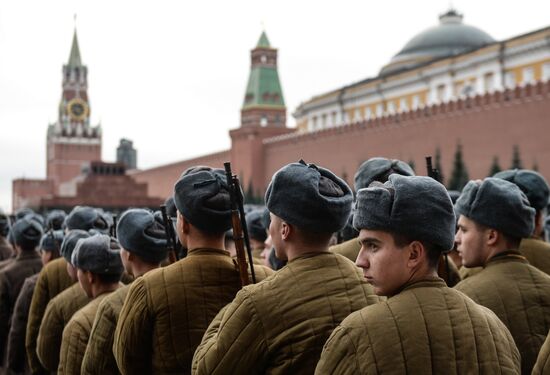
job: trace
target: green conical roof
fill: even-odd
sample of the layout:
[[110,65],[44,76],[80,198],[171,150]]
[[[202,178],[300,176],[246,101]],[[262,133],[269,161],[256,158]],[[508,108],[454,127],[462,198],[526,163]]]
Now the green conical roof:
[[263,31],[258,41],[256,48],[271,48],[270,43],[265,32],[266,31]]
[[252,68],[250,73],[243,105],[243,109],[258,106],[264,106],[284,108],[285,106],[283,94],[278,75],[277,69],[273,67],[256,66]]
[[82,65],[82,63],[79,48],[76,29],[75,28],[73,39],[70,55],[68,63],[68,66],[73,67],[83,66]]

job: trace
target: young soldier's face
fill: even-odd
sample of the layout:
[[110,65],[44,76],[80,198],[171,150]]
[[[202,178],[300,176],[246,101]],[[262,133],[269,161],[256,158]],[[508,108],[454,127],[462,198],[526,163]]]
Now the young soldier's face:
[[356,261],[356,265],[363,269],[363,274],[366,279],[373,287],[376,294],[382,296],[390,296],[395,294],[410,278],[410,268],[408,267],[409,253],[405,247],[401,248],[396,246],[392,235],[388,232],[362,229],[358,238],[361,244],[361,249]]
[[484,265],[486,258],[484,242],[485,235],[485,231],[480,229],[475,222],[462,215],[461,215],[458,221],[458,229],[454,239],[457,246],[457,250],[462,259],[463,266],[470,267],[476,267]]

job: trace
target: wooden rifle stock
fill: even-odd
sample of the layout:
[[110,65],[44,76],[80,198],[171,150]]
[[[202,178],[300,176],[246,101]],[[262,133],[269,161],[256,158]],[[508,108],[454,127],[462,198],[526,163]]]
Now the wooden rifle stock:
[[242,287],[251,284],[248,275],[247,264],[244,246],[244,239],[242,222],[239,214],[238,195],[237,189],[241,187],[237,185],[238,181],[232,174],[230,162],[224,163],[227,182],[230,196],[232,221],[233,237],[235,244],[237,260]]
[[256,284],[255,269],[254,271],[252,252],[249,237],[248,230],[244,208],[244,198],[242,192],[241,186],[238,177],[235,175],[233,175],[233,182],[237,197],[237,204],[239,212],[242,230],[243,230],[244,243],[246,250],[250,267],[252,283]]
[[171,217],[168,216],[166,209],[166,205],[161,205],[160,208],[161,213],[165,229],[165,230],[169,252],[168,253],[169,263],[172,264],[177,261],[176,252],[176,243],[175,234]]
[[[441,183],[441,178],[440,174],[438,170],[433,168],[432,163],[432,157],[430,156],[426,156],[426,164],[428,177],[429,177]],[[448,256],[446,253],[441,255],[444,257],[445,273],[446,282],[448,281],[450,274],[450,270],[448,258]],[[439,269],[441,265],[441,262],[440,262],[438,268],[440,272],[441,270]]]

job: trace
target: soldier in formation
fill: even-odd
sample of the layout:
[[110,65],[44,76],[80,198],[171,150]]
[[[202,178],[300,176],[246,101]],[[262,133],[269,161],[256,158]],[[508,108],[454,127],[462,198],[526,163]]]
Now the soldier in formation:
[[[243,287],[236,259],[231,258],[224,244],[225,232],[232,227],[230,191],[223,171],[200,165],[186,170],[174,185],[174,195],[167,200],[167,214],[175,219],[176,242],[159,212],[133,208],[121,215],[116,231],[118,239],[107,236],[113,223],[108,213],[92,207],[76,206],[66,217],[62,211],[51,211],[45,219],[27,208],[16,213],[13,223],[0,213],[0,246],[8,258],[0,261],[1,324],[10,329],[9,352],[4,365],[7,373],[135,374],[154,373],[212,374],[240,373],[369,374],[402,373],[489,374],[550,373],[549,280],[550,246],[543,241],[545,208],[548,202],[548,185],[540,174],[526,170],[504,171],[486,180],[469,182],[453,209],[447,190],[432,178],[417,177],[407,164],[395,159],[373,158],[362,164],[355,177],[356,203],[348,185],[329,170],[303,162],[289,164],[274,174],[266,194],[267,210],[245,210],[255,263],[269,264],[270,268],[255,265],[256,283]],[[55,259],[55,253],[43,251],[44,269],[36,248],[43,231],[60,230],[67,232],[61,243],[61,257]],[[467,278],[453,289],[449,288],[460,280],[455,263],[442,255],[454,248]],[[347,241],[335,246],[328,246],[335,237],[346,225]],[[168,256],[175,241],[178,255],[176,260]],[[125,268],[124,281],[136,280],[126,287],[118,282]],[[22,333],[26,329],[26,360],[23,356]],[[37,268],[22,266],[32,257]]]
[[315,374],[424,374],[428,373],[441,374],[519,374],[520,357],[511,335],[496,315],[459,292],[448,287],[437,275],[437,267],[440,254],[452,249],[455,226],[455,217],[450,197],[442,185],[429,177],[410,177],[393,174],[385,184],[376,183],[358,191],[354,224],[360,231],[361,250],[356,262],[379,296],[387,296],[387,300],[353,313],[344,320],[327,341]]

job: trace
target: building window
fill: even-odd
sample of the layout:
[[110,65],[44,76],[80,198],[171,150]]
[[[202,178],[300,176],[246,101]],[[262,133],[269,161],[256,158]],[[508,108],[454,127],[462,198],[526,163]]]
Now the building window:
[[321,128],[325,128],[327,125],[327,118],[326,114],[323,114],[321,117]]
[[388,114],[395,114],[395,105],[393,101],[389,101],[387,104],[387,110]]
[[534,71],[533,67],[526,67],[528,68],[524,68],[522,72],[523,78],[522,84],[526,85],[527,84],[533,84],[535,81],[534,75]]
[[365,111],[365,118],[366,120],[370,120],[372,117],[372,112],[370,107],[367,107]]
[[542,79],[546,81],[546,80],[550,80],[550,63],[545,63],[542,68]]
[[383,115],[383,105],[381,104],[377,104],[376,107],[376,116],[379,117]]
[[401,112],[403,112],[408,111],[408,107],[406,98],[401,98],[400,101],[399,108]]
[[313,117],[312,118],[312,130],[316,130],[317,128],[317,117],[315,116]]
[[415,110],[419,108],[421,104],[419,95],[414,95],[412,98],[412,109]]
[[516,82],[516,80],[515,73],[511,71],[505,73],[505,84],[506,88],[512,88],[515,86]]
[[332,123],[334,126],[337,125],[337,113],[338,112],[334,111],[332,113]]
[[492,92],[494,91],[495,83],[495,78],[493,73],[491,71],[490,73],[486,73],[484,76],[484,82],[483,80],[484,86],[484,92]]
[[356,108],[354,114],[354,122],[358,122],[361,121],[361,117],[360,110],[359,108]]
[[437,102],[442,102],[446,99],[445,94],[445,85],[443,84],[439,85],[438,84],[436,91],[437,99],[436,97]]

